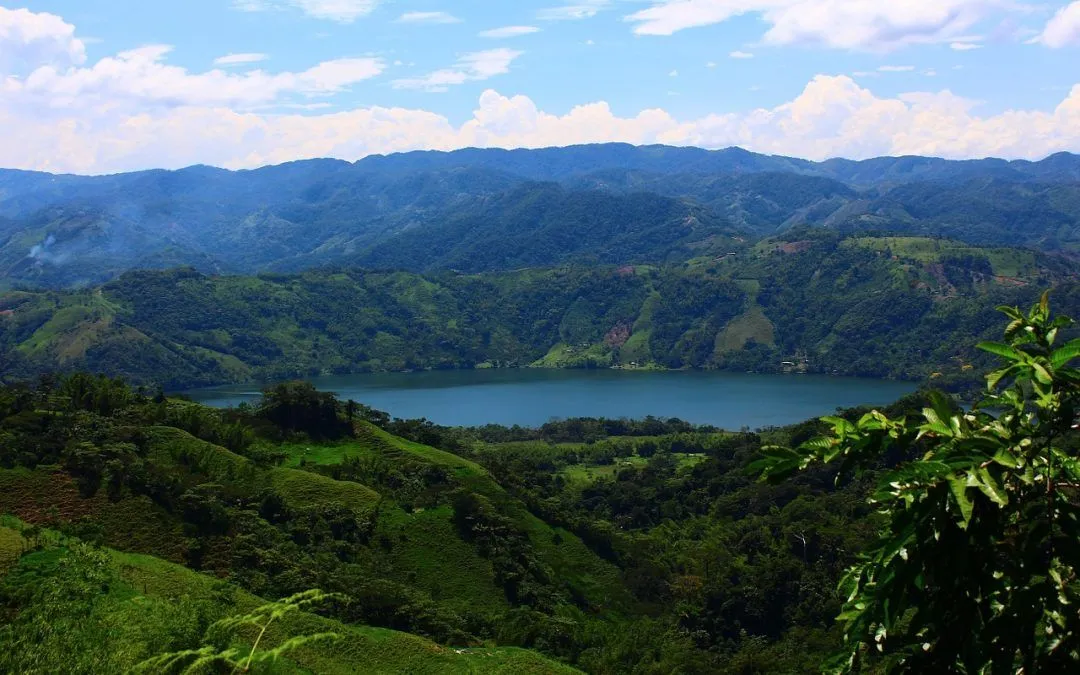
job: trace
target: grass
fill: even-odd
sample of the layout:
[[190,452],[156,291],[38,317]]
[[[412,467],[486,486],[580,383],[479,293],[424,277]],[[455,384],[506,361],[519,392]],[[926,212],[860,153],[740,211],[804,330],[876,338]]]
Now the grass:
[[[567,482],[581,486],[586,486],[602,479],[611,479],[622,469],[635,467],[639,468],[647,465],[648,459],[636,456],[618,458],[613,464],[602,465],[584,463],[568,466],[559,473]],[[679,470],[692,467],[706,459],[704,454],[675,453],[674,455]]]
[[24,545],[23,537],[19,531],[8,527],[0,527],[0,577],[3,577],[11,567],[15,565],[22,553]]
[[482,476],[490,480],[488,472],[479,464],[448,452],[429,446],[407,440],[390,434],[374,425],[364,425],[368,432],[368,437],[382,443],[429,462],[451,468],[458,477],[477,477]]
[[497,614],[510,609],[503,590],[495,584],[491,562],[480,556],[471,544],[461,539],[453,522],[453,509],[447,505],[408,514],[400,509],[391,510],[380,520],[378,532],[393,541],[393,548],[388,555],[392,573],[397,581],[419,588],[429,593],[433,599],[461,614]]
[[47,321],[16,348],[27,356],[39,356],[46,351],[53,351],[59,362],[82,358],[88,349],[110,331],[114,317],[121,308],[98,293],[76,293],[62,299]]
[[380,499],[379,493],[366,486],[351,481],[339,481],[315,473],[289,468],[277,468],[270,472],[271,486],[279,493],[289,506],[296,508],[309,508],[335,502],[340,503],[352,509],[359,514],[371,511]]
[[371,448],[354,440],[350,439],[342,442],[319,444],[310,442],[304,443],[288,443],[279,445],[278,448],[286,453],[287,457],[283,466],[290,468],[299,468],[301,464],[318,465],[330,465],[343,463],[346,459],[370,456],[374,453]]
[[623,468],[644,466],[648,461],[644,458],[634,456],[617,459],[613,464],[604,465],[590,464],[583,463],[566,467],[561,474],[570,484],[587,485],[602,479],[612,478]]
[[988,259],[995,275],[1007,277],[1020,278],[1033,275],[1039,271],[1035,252],[1005,248],[988,248],[971,246],[957,241],[919,237],[856,237],[845,241],[844,245],[855,246],[878,251],[889,250],[893,255],[923,263],[935,263],[940,261],[943,256],[954,253],[969,253],[983,255]]
[[[105,550],[118,582],[108,584],[106,593],[97,597],[87,620],[81,620],[79,604],[50,606],[50,619],[65,630],[50,635],[48,647],[51,654],[26,654],[47,672],[63,663],[93,664],[98,672],[124,672],[142,660],[159,652],[195,646],[200,632],[200,616],[212,620],[249,611],[266,601],[216,579],[149,556]],[[280,659],[273,668],[274,673],[318,673],[328,675],[351,673],[502,673],[565,674],[578,672],[529,650],[510,648],[457,649],[439,645],[424,638],[387,629],[349,625],[301,611],[270,627],[262,645],[271,648],[293,635],[332,632],[339,635],[338,641],[310,643]],[[11,582],[22,585],[48,583],[65,551],[57,547],[23,556],[10,576]]]
[[775,327],[765,314],[761,307],[755,305],[744,313],[729,322],[717,335],[715,343],[715,351],[720,354],[729,352],[742,350],[749,341],[753,339],[756,343],[772,346],[775,342]]
[[613,352],[609,346],[602,343],[590,344],[586,346],[568,344],[560,342],[555,345],[541,358],[532,363],[530,367],[541,368],[572,368],[590,363],[601,366],[609,366],[613,364]]
[[[359,432],[362,438],[390,453],[399,452],[410,457],[449,468],[461,484],[486,497],[528,535],[533,546],[559,579],[573,587],[595,607],[612,609],[624,606],[630,601],[620,581],[617,568],[598,557],[575,535],[567,531],[553,528],[530,512],[519,502],[510,498],[505,491],[479,464],[444,451],[397,437],[370,425],[364,425]],[[380,522],[380,527],[387,527],[399,538],[393,548],[404,547],[397,560],[402,569],[414,572],[416,583],[438,591],[441,601],[488,609],[505,606],[504,593],[490,584],[491,572],[490,563],[478,557],[472,546],[462,541],[452,523],[452,508],[444,507],[409,515],[399,510],[392,511],[387,523]],[[446,569],[454,569],[454,575],[445,575]]]
[[[618,612],[632,603],[621,583],[618,569],[597,556],[573,533],[549,526],[512,497],[479,464],[447,452],[400,438],[363,423],[356,438],[337,443],[285,445],[288,466],[262,468],[246,458],[171,427],[148,428],[148,460],[188,484],[215,482],[249,495],[271,487],[296,509],[338,502],[366,514],[382,497],[367,486],[295,468],[301,461],[331,465],[348,457],[377,453],[393,461],[444,466],[460,486],[485,496],[528,537],[539,558],[552,569],[556,583],[563,583],[596,610]],[[34,470],[0,470],[0,512],[13,511],[29,522],[42,523],[87,519],[105,531],[105,544],[131,552],[113,554],[130,586],[130,595],[165,598],[171,603],[204,595],[215,580],[169,563],[184,561],[188,550],[180,521],[142,496],[129,496],[114,502],[101,490],[91,499],[82,499],[71,477],[51,466]],[[495,583],[491,562],[458,533],[449,504],[409,513],[388,499],[381,507],[371,552],[388,579],[426,594],[447,611],[491,619],[510,609],[503,588]],[[507,649],[449,650],[421,639],[391,631],[361,629],[337,645],[352,655],[343,660],[337,654],[298,652],[297,665],[319,672],[568,672],[529,651]],[[144,599],[139,601],[151,618],[131,618],[153,632],[153,616],[179,611],[175,607]],[[212,544],[203,562],[206,569],[219,571],[217,544]],[[137,645],[152,643],[156,638],[132,638]],[[101,621],[129,621],[111,615]],[[135,608],[114,608],[123,615]],[[154,553],[151,559],[138,553]]]

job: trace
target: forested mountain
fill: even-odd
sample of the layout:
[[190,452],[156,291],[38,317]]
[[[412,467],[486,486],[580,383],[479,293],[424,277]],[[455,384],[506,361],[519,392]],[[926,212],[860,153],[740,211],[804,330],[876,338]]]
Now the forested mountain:
[[734,236],[752,241],[804,225],[860,231],[951,237],[974,244],[1024,245],[1054,252],[1080,249],[1080,157],[1062,153],[1039,162],[984,160],[959,162],[917,157],[815,162],[755,154],[735,148],[720,150],[611,144],[535,150],[467,150],[370,157],[360,161],[312,160],[237,172],[206,167],[89,177],[0,170],[0,276],[5,282],[57,287],[100,283],[131,269],[193,266],[204,272],[247,274],[266,271],[297,271],[327,265],[404,268],[419,271],[454,269],[477,272],[580,262],[623,264],[680,261],[696,256],[699,246],[731,248],[722,238]]
[[[719,368],[773,372],[785,370],[856,375],[918,378],[960,375],[979,358],[970,345],[995,325],[994,305],[1029,301],[1039,288],[1052,287],[1060,305],[1072,311],[1080,301],[1080,288],[1069,260],[1018,249],[972,247],[949,240],[864,236],[843,238],[827,230],[803,229],[744,249],[661,266],[569,266],[484,274],[379,272],[350,269],[306,272],[298,275],[206,276],[192,269],[132,272],[98,288],[76,291],[12,291],[0,296],[0,358],[8,378],[52,370],[91,369],[173,388],[265,378],[364,371],[503,366]],[[455,253],[449,244],[429,255]],[[419,244],[403,253],[424,254]]]

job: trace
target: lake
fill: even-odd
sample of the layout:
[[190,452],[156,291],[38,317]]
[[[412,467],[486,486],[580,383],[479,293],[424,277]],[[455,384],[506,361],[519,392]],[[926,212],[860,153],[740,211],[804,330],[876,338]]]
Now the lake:
[[[320,390],[335,392],[341,400],[353,399],[401,418],[427,418],[437,424],[470,426],[488,424],[537,426],[555,418],[583,417],[640,418],[647,416],[676,417],[695,423],[733,429],[783,425],[833,413],[837,407],[887,404],[916,389],[913,383],[884,380],[803,375],[772,375],[690,371],[662,371],[499,369],[367,374],[310,378]],[[260,394],[257,385],[229,385],[184,392],[195,400],[218,408],[256,400]]]

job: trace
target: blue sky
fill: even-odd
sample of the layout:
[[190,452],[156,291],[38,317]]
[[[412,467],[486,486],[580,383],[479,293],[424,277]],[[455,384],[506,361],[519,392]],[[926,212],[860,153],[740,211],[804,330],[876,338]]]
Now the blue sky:
[[0,150],[1,165],[91,173],[202,162],[237,168],[324,154],[353,159],[375,152],[474,145],[517,147],[613,140],[721,147],[736,144],[767,152],[813,157],[919,153],[961,157],[993,155],[1029,158],[1080,146],[1080,2],[997,0],[573,0],[193,0],[180,2],[44,0],[14,4],[0,0],[0,121],[20,139]]

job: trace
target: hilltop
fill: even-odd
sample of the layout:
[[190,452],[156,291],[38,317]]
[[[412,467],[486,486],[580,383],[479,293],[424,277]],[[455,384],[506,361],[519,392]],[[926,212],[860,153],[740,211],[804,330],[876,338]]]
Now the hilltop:
[[8,378],[54,370],[92,369],[170,388],[335,373],[447,368],[526,367],[716,368],[773,372],[794,369],[807,372],[921,379],[937,373],[959,375],[982,362],[969,344],[993,331],[996,304],[1028,303],[1039,289],[1053,285],[1056,302],[1070,312],[1079,301],[1072,262],[1062,257],[1013,248],[976,247],[952,240],[911,237],[842,236],[827,230],[803,229],[753,244],[744,243],[678,264],[536,268],[482,274],[382,272],[348,269],[313,271],[294,275],[210,276],[191,270],[130,272],[101,287],[76,291],[13,291],[0,296],[0,355]]
[[754,154],[737,148],[719,150],[612,144],[529,150],[467,150],[370,157],[356,162],[311,160],[236,172],[202,166],[92,177],[0,170],[0,274],[6,282],[52,287],[99,284],[130,270],[192,266],[206,273],[296,272],[329,265],[431,272],[441,270],[480,272],[565,264],[646,264],[684,261],[706,251],[726,252],[739,238],[754,241],[802,226],[954,238],[974,245],[1020,245],[1047,251],[1075,251],[1080,243],[1080,157],[1062,152],[1039,162],[994,160],[956,161],[917,157],[814,161]]

